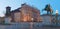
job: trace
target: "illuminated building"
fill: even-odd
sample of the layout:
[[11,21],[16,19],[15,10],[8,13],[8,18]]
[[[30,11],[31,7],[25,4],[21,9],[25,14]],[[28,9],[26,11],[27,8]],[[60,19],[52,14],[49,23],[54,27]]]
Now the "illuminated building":
[[[10,11],[11,8],[9,7],[10,9],[8,9],[9,11],[7,11],[7,9],[6,9],[6,14],[7,12],[10,12],[10,13],[8,13],[9,16],[8,17],[11,16],[13,22],[24,22],[25,21],[25,22],[31,22],[32,21],[31,18],[33,18],[33,20],[34,22],[38,22],[43,20],[41,20],[41,17],[40,17],[40,11],[37,8],[35,8],[26,4],[23,4],[21,5],[22,6],[12,11]],[[10,14],[10,15],[9,14]]]

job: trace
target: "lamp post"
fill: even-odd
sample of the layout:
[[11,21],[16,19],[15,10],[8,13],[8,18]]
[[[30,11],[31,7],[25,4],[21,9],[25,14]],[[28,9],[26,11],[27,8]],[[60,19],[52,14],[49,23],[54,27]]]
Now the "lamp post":
[[52,9],[50,13],[51,24],[52,26]]
[[33,18],[31,18],[32,22],[31,21],[30,26],[31,24],[30,29],[33,29]]
[[56,10],[56,25],[58,25],[58,10]]

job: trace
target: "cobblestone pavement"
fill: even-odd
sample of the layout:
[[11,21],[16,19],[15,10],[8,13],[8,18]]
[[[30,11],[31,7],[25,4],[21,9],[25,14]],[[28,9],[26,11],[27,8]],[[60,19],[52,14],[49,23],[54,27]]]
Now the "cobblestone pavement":
[[0,25],[0,29],[60,29],[60,27],[45,27],[41,26],[44,24],[40,23],[36,23],[32,24],[34,23],[22,22],[24,23],[20,22],[22,23],[14,23],[11,25]]

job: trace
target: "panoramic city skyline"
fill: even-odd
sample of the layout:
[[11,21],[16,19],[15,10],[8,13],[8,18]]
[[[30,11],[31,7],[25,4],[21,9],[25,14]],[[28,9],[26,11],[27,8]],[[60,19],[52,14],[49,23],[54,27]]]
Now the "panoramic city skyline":
[[58,10],[58,12],[60,8],[58,7],[60,7],[59,4],[60,6],[59,2],[60,0],[0,0],[0,16],[4,16],[5,11],[6,11],[5,7],[10,6],[12,11],[13,10],[14,10],[22,6],[20,5],[24,3],[25,3],[31,6],[38,8],[41,12],[40,13],[42,14],[47,12],[44,11],[43,13],[42,10],[45,6],[46,4],[50,4],[53,10],[54,10],[54,15],[55,13],[55,11]]

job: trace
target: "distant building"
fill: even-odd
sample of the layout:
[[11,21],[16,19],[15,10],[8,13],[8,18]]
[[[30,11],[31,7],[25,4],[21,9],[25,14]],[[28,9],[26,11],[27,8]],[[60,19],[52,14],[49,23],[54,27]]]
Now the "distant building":
[[4,23],[4,18],[6,17],[0,17],[0,23]]
[[[42,21],[41,17],[40,16],[40,11],[37,9],[26,4],[22,4],[21,7],[18,8],[12,11],[10,11],[11,9],[12,8],[8,6],[7,8],[6,6],[6,17],[10,17],[11,21],[14,22],[25,22],[23,21],[28,22],[34,21],[37,22]],[[33,17],[33,21],[32,19]]]

